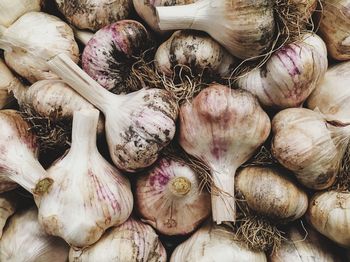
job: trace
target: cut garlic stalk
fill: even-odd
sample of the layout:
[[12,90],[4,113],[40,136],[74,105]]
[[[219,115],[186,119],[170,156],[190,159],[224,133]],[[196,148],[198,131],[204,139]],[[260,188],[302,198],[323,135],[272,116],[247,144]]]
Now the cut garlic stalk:
[[[3,232],[4,227],[9,217],[13,215],[15,213],[17,205],[17,201],[15,196],[12,192],[8,192],[0,195],[0,239],[1,239]],[[1,253],[1,249],[0,251]]]

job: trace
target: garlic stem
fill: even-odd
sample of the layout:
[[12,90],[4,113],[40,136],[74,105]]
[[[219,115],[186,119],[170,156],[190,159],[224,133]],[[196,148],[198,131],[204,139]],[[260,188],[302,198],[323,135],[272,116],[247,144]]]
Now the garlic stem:
[[76,28],[73,27],[74,34],[76,39],[78,39],[82,44],[87,45],[87,44],[94,35],[94,33],[90,31],[86,30],[80,30]]
[[176,177],[170,181],[169,186],[170,191],[175,195],[181,197],[186,195],[190,192],[191,188],[191,182],[188,178],[184,177]]

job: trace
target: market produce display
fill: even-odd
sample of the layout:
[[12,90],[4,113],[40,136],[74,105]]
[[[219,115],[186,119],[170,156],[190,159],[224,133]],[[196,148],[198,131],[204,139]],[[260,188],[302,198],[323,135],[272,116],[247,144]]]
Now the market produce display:
[[211,262],[260,261],[283,262],[298,261],[347,262],[350,256],[350,0],[121,0],[95,1],[79,0],[0,0],[0,262]]

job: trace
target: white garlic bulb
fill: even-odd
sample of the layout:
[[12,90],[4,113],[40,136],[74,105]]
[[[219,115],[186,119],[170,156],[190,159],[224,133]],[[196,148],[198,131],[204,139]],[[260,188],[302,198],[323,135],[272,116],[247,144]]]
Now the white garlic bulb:
[[171,257],[170,262],[230,262],[234,261],[245,262],[267,262],[266,255],[262,252],[255,252],[249,249],[235,239],[234,233],[231,232],[227,229],[221,226],[205,225],[196,232],[187,240],[176,248]]
[[3,232],[4,227],[9,217],[13,215],[15,213],[17,205],[17,200],[15,195],[11,192],[7,192],[0,195],[0,239],[1,239]]
[[8,105],[13,99],[13,98],[9,91],[14,87],[22,86],[21,82],[15,77],[7,66],[1,58],[0,59],[0,109],[1,109]]
[[37,218],[38,213],[35,207],[17,213],[11,218],[7,227],[0,241],[0,261],[15,262],[48,262],[46,261],[55,262],[66,262],[69,254],[69,246],[61,239],[47,235],[39,224]]
[[83,249],[77,249],[71,248],[69,256],[69,261],[74,262],[94,262],[98,261],[109,262],[113,261],[118,262],[166,262],[166,252],[159,239],[158,236],[151,227],[133,218],[129,218],[126,222],[119,226],[111,228],[105,232],[105,233],[99,241],[93,245]]

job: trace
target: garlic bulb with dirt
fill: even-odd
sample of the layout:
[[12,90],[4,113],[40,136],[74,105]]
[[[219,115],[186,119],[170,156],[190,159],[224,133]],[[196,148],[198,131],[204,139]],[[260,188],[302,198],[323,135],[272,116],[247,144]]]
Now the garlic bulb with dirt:
[[78,28],[83,29],[89,29],[95,31],[114,22],[127,18],[132,10],[132,0],[78,0],[74,1],[68,0],[55,0],[60,11],[66,18],[69,22]]
[[99,112],[95,109],[74,111],[71,148],[68,153],[52,165],[47,171],[47,176],[38,182],[34,196],[39,212],[39,221],[48,234],[61,237],[73,247],[86,247],[98,241],[106,229],[119,225],[128,219],[133,207],[133,198],[129,182],[119,171],[99,154],[96,144],[96,135]]
[[133,64],[140,59],[144,52],[152,47],[152,41],[151,36],[142,24],[133,20],[124,20],[109,25],[101,29],[89,40],[84,49],[82,56],[82,66],[85,72],[91,76],[97,82],[108,90],[116,94],[127,93],[143,88],[136,81],[138,76],[133,75]]
[[350,91],[349,87],[350,83],[350,61],[334,65],[328,69],[323,80],[316,88],[310,96],[307,101],[307,107],[313,110],[316,109],[322,113],[344,123],[350,123]]
[[176,248],[171,257],[170,262],[202,262],[206,261],[215,262],[227,262],[231,261],[250,262],[252,261],[257,262],[266,262],[267,260],[266,255],[262,252],[256,252],[249,249],[235,239],[235,234],[225,227],[207,224],[194,233],[191,237]]
[[322,15],[320,23],[319,31],[327,46],[329,54],[331,57],[337,60],[350,60],[350,0],[323,0],[322,3]]
[[267,138],[270,132],[270,120],[267,114],[263,111],[255,97],[247,91],[241,90],[233,90],[225,86],[213,84],[199,93],[190,104],[189,102],[181,106],[180,113],[179,140],[180,144],[186,152],[200,159],[208,165],[212,172],[212,183],[211,196],[213,219],[217,224],[226,221],[235,221],[235,196],[234,186],[235,175],[237,168],[250,158],[255,151]]
[[10,220],[0,241],[0,261],[15,262],[23,261],[30,262],[44,262],[48,261],[55,262],[66,262],[69,254],[69,246],[61,239],[47,235],[39,224],[37,218],[38,213],[36,208],[32,207],[32,208],[16,213]]
[[166,235],[182,235],[190,233],[196,229],[198,225],[208,217],[211,213],[210,202],[210,195],[201,187],[199,177],[191,167],[183,161],[175,160],[166,157],[160,159],[152,169],[142,176],[138,177],[136,184],[136,197],[137,209],[143,218],[142,220],[153,226],[159,232]]
[[276,221],[286,223],[302,217],[307,210],[308,204],[308,198],[305,192],[298,187],[288,176],[289,174],[285,171],[267,167],[246,167],[238,172],[235,183],[237,193],[242,196],[249,208],[260,214],[271,218]]
[[283,240],[280,247],[279,247],[270,255],[269,260],[271,262],[286,262],[295,261],[306,262],[310,261],[325,262],[334,262],[341,261],[341,259],[337,253],[340,250],[337,250],[334,244],[314,230],[309,226],[294,225],[288,228],[286,233],[285,240]]
[[71,28],[57,17],[40,12],[29,12],[21,17],[7,29],[0,27],[0,48],[4,50],[4,54],[5,60],[8,66],[32,83],[44,79],[58,79],[58,77],[50,71],[44,59],[44,55],[48,55],[52,57],[57,54],[63,53],[69,56],[74,62],[78,62],[79,56],[79,52],[77,44],[74,39],[74,35]]
[[156,89],[141,90],[125,95],[116,95],[106,90],[94,81],[76,65],[65,55],[59,55],[48,62],[50,68],[75,90],[104,113],[106,120],[105,124],[106,136],[110,154],[114,163],[119,169],[132,172],[149,166],[157,160],[159,152],[172,140],[175,132],[175,121],[177,117],[178,107],[175,100],[170,93],[164,90]]
[[133,4],[135,9],[138,14],[155,32],[160,33],[165,32],[161,30],[160,29],[158,24],[157,17],[155,7],[158,6],[166,6],[183,5],[190,4],[195,2],[198,0],[159,0],[151,1],[137,0],[133,0]]
[[14,87],[22,86],[22,83],[17,79],[6,65],[2,59],[0,57],[0,109],[1,109],[9,105],[13,99],[12,95],[10,93],[10,89]]
[[40,11],[41,8],[43,4],[44,0],[2,0],[0,3],[0,25],[7,27],[8,27],[13,23],[20,17],[26,13],[28,12],[35,11]]
[[269,50],[274,37],[275,25],[273,7],[273,2],[266,0],[258,0],[253,2],[247,1],[217,0],[200,0],[196,2],[188,5],[164,7],[158,6],[156,10],[159,21],[159,28],[163,30],[192,29],[205,31],[228,50],[233,55],[242,59],[255,57],[265,53]]
[[233,68],[237,65],[237,60],[225,50],[225,49],[209,36],[205,33],[192,30],[180,30],[182,31],[177,31],[166,41],[158,48],[154,58],[157,69],[160,73],[164,74],[169,77],[173,76],[174,72],[174,67],[178,65],[190,67],[192,75],[211,74],[223,77],[229,77]]
[[350,136],[350,125],[329,119],[318,112],[303,108],[290,108],[279,112],[274,118],[272,122],[272,130],[273,134],[272,145],[272,152],[275,158],[285,167],[293,172],[300,183],[309,188],[319,190],[330,187],[334,182],[339,171],[342,159],[344,155]]
[[126,222],[119,226],[111,228],[105,232],[105,233],[99,241],[93,245],[83,249],[77,249],[71,248],[69,256],[69,261],[81,262],[110,261],[135,262],[166,262],[166,252],[156,233],[151,226],[145,224],[133,218],[129,218]]
[[300,107],[303,103],[323,78],[328,66],[327,53],[326,47],[322,39],[315,34],[304,34],[301,40],[284,46],[275,52],[265,64],[260,68],[256,68],[249,72],[238,78],[237,83],[239,87],[248,91],[256,95],[263,106],[268,107],[279,108]]
[[15,213],[17,206],[17,200],[15,194],[12,192],[8,192],[6,193],[2,193],[0,196],[0,211],[1,209],[0,216],[0,239],[1,239],[3,232],[3,230],[8,219],[10,217]]
[[311,200],[309,205],[309,209],[306,215],[307,219],[312,226],[321,233],[338,244],[349,249],[350,245],[350,223],[349,219],[350,213],[350,192],[339,192],[332,190],[324,192],[317,193],[313,196]]

